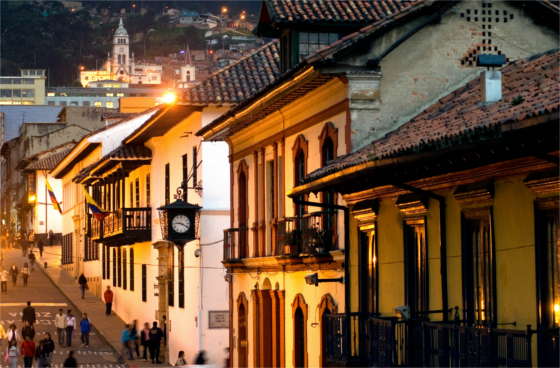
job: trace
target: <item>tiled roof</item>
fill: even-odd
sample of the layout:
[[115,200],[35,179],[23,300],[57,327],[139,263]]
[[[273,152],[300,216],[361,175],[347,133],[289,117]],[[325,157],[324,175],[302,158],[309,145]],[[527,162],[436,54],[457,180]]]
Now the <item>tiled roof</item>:
[[110,113],[104,113],[102,116],[102,120],[106,119],[125,118],[131,117],[137,115],[137,113],[128,113],[116,112],[112,112]]
[[485,104],[481,102],[480,78],[475,79],[440,100],[402,126],[355,152],[335,159],[326,166],[309,174],[304,181],[304,184],[349,167],[372,161],[393,157],[408,155],[428,150],[432,151],[476,140],[477,135],[491,129],[499,129],[502,124],[511,121],[517,121],[551,113],[560,110],[560,52],[555,50],[526,59],[520,59],[502,69],[502,100]]
[[198,103],[202,104],[213,103],[239,103],[247,99],[272,83],[281,76],[280,68],[279,45],[278,41],[273,41],[256,50],[252,53],[238,61],[217,72],[212,74],[209,78],[197,84],[186,91],[181,93],[179,97],[181,103]]
[[27,167],[26,170],[51,170],[58,165],[58,163],[72,150],[67,150],[54,154],[46,158],[37,161]]
[[267,0],[266,3],[274,23],[327,22],[343,22],[366,23],[372,23],[393,15],[398,14],[404,9],[424,1],[425,0],[374,0],[370,1],[350,0]]
[[106,155],[102,160],[108,158],[117,160],[136,159],[148,159],[152,158],[152,154],[151,150],[143,145],[121,145],[113,151]]

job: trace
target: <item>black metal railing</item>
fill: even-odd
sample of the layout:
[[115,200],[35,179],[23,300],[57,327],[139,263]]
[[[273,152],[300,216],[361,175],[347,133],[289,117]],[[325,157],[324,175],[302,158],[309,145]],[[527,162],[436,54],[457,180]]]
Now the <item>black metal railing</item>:
[[123,231],[151,231],[151,207],[139,207],[137,208],[125,208],[122,210],[123,214]]
[[536,333],[542,333],[542,340],[546,335],[546,357],[542,362],[549,366],[558,366],[558,329],[532,331],[529,327],[525,330],[512,330],[465,326],[459,323],[431,322],[426,319],[401,320],[395,317],[381,318],[373,314],[350,313],[350,340],[348,342],[346,314],[336,314],[325,316],[326,340],[326,361],[337,364],[377,367],[415,366],[446,367],[477,366],[527,367],[532,365],[531,347],[532,335]]
[[329,224],[332,220],[329,219],[337,213],[325,211],[316,212],[305,215],[302,219],[302,249],[303,253],[307,254],[324,253],[328,252],[332,249],[333,241],[333,228]]
[[287,218],[282,218],[278,220],[276,235],[276,250],[275,255],[280,256],[292,256],[299,255],[302,251],[302,218],[298,217],[291,217]]
[[91,217],[91,236],[92,240],[98,240],[102,238],[103,222],[103,220],[99,221],[93,217],[92,219]]
[[122,222],[122,210],[120,209],[111,213],[103,219],[103,237],[113,236],[122,233],[123,229]]
[[129,208],[119,209],[112,212],[101,221],[96,220],[92,215],[87,215],[90,217],[89,224],[91,228],[91,236],[92,240],[98,240],[110,238],[121,234],[135,236],[140,236],[139,240],[148,240],[151,236],[151,207],[143,207],[141,208]]
[[226,261],[237,259],[242,259],[247,258],[249,253],[248,246],[248,228],[233,228],[229,229],[225,229],[224,232],[223,255],[223,260]]

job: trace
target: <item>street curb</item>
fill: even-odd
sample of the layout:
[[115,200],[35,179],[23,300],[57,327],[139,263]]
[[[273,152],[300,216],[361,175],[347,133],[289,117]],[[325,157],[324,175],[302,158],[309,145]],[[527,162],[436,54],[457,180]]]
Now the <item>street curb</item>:
[[[78,308],[73,299],[60,287],[49,273],[44,270],[43,265],[40,264],[40,262],[36,262],[36,266],[38,266],[42,271],[51,281],[68,300],[73,304],[74,308],[82,314],[85,313],[79,308]],[[96,328],[92,321],[91,325],[103,340],[117,352],[119,352],[120,348],[112,343],[104,332]],[[130,365],[125,363],[126,366],[130,367]]]

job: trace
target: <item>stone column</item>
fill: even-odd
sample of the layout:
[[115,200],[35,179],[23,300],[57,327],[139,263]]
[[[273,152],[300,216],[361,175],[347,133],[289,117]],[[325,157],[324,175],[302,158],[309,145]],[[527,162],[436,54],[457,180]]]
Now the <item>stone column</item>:
[[[153,247],[158,250],[158,276],[156,277],[159,287],[159,291],[157,313],[158,325],[163,331],[164,323],[163,316],[166,316],[169,322],[169,312],[167,296],[168,297],[167,287],[168,277],[168,261],[169,247],[173,247],[175,245],[169,241],[160,240],[153,243]],[[169,344],[165,345],[163,339],[160,346],[160,355],[159,360],[167,364],[169,361],[169,353],[168,348]],[[169,328],[167,328],[167,334],[164,339],[169,342]]]

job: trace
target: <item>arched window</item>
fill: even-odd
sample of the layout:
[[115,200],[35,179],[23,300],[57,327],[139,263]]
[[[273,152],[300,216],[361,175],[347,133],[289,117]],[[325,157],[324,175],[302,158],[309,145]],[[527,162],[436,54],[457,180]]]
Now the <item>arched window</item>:
[[118,55],[118,63],[121,64],[121,55]]
[[[327,122],[324,127],[319,137],[318,137],[321,149],[321,167],[325,167],[329,161],[333,160],[337,157],[338,137],[338,131],[331,122]],[[322,222],[321,227],[328,232],[332,232],[333,248],[338,248],[337,243],[337,236],[336,232],[337,228],[337,222],[336,224],[337,215],[337,211],[332,211],[332,214],[326,214],[322,216]],[[336,195],[332,192],[323,192],[321,195],[321,202],[327,204],[336,204]]]
[[[238,176],[238,206],[237,210],[238,218],[238,228],[245,229],[249,227],[248,195],[248,167],[245,161],[243,159],[239,165],[237,172]],[[245,258],[248,254],[248,239],[246,230],[239,230],[239,259]]]
[[125,62],[126,59],[126,56],[124,55],[122,55],[122,64],[126,64],[126,60]]
[[[292,153],[294,173],[294,187],[298,186],[307,174],[308,143],[305,139],[303,135],[299,135],[296,139],[292,148]],[[305,213],[305,206],[295,205],[294,210],[294,215],[297,217],[302,217]],[[300,201],[304,199],[304,197],[299,197]]]
[[237,360],[237,367],[242,368],[246,368],[248,364],[248,302],[244,294],[245,293],[240,293],[237,299],[238,315],[237,314],[238,330],[238,346],[237,351],[238,355]]
[[331,295],[326,293],[322,298],[320,303],[318,307],[318,315],[321,319],[321,345],[319,361],[321,363],[321,367],[327,367],[328,365],[326,361],[327,355],[327,345],[330,341],[331,345],[334,342],[331,340],[329,341],[327,337],[327,327],[328,321],[327,316],[337,313],[337,307]]
[[302,367],[308,367],[307,340],[307,329],[308,307],[302,295],[298,294],[294,299],[292,306],[293,329],[294,333],[292,358],[293,362],[293,366],[297,368]]

